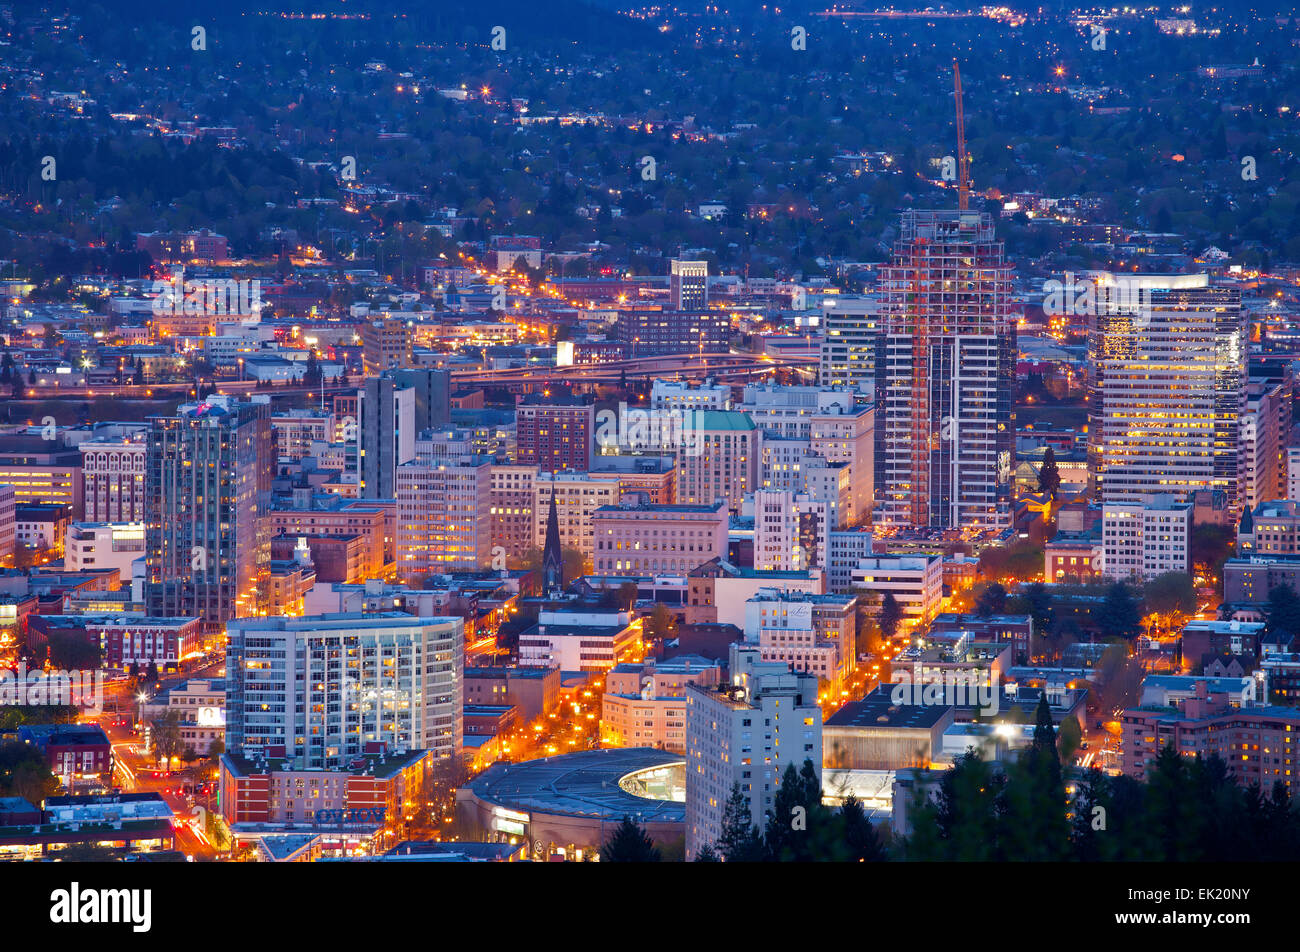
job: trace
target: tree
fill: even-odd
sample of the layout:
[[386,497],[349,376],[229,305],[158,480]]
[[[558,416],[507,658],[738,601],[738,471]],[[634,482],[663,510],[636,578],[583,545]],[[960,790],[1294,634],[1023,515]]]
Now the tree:
[[865,811],[861,802],[851,794],[843,801],[840,811],[844,839],[849,851],[851,859],[858,862],[878,862],[886,859],[886,853],[880,838]]
[[1192,614],[1196,608],[1196,593],[1192,577],[1184,572],[1167,572],[1153,578],[1144,585],[1143,599],[1147,611],[1169,618],[1173,623],[1173,616]]
[[169,708],[160,718],[152,722],[151,729],[153,745],[160,759],[169,759],[181,750],[180,711],[174,708]]
[[1101,606],[1094,612],[1093,619],[1104,636],[1121,638],[1129,641],[1136,636],[1140,629],[1141,617],[1137,602],[1127,585],[1116,580],[1106,591]]
[[656,602],[647,620],[646,633],[650,638],[661,641],[671,638],[676,631],[677,623],[676,616],[668,606],[660,602]]
[[315,352],[313,351],[309,353],[303,379],[304,386],[315,387],[320,385],[322,381],[322,372],[317,359]]
[[58,792],[60,783],[52,773],[44,756],[39,749],[32,745],[15,741],[0,742],[0,797],[19,797],[40,808],[44,800]]
[[695,862],[707,862],[716,863],[721,862],[721,858],[711,845],[706,843],[700,849],[697,853],[694,859]]
[[753,823],[748,800],[744,795],[738,784],[733,784],[732,791],[723,811],[720,837],[715,845],[717,851],[726,862],[756,862],[765,859],[764,844],[757,828]]
[[625,816],[621,824],[601,848],[600,852],[601,860],[605,862],[659,862],[661,858],[660,852],[645,832],[631,817]]
[[892,591],[886,591],[882,599],[878,622],[880,628],[887,641],[896,636],[903,617],[903,610]]
[[1272,632],[1300,633],[1300,598],[1289,584],[1276,585],[1270,590],[1265,612],[1268,630]]
[[1038,485],[1039,491],[1048,494],[1052,502],[1056,500],[1060,485],[1061,479],[1053,447],[1048,445],[1045,451],[1043,460],[1038,473]]
[[974,609],[976,615],[986,619],[994,615],[1002,614],[1006,609],[1007,594],[1006,590],[1001,584],[994,582],[986,585],[980,590],[975,600]]
[[619,609],[623,611],[630,611],[635,605],[638,598],[639,591],[635,582],[628,581],[620,584],[616,594],[616,603]]
[[1029,585],[1025,590],[1024,597],[1028,614],[1032,617],[1035,630],[1045,635],[1050,631],[1055,617],[1054,599],[1051,591],[1042,583],[1036,582]]

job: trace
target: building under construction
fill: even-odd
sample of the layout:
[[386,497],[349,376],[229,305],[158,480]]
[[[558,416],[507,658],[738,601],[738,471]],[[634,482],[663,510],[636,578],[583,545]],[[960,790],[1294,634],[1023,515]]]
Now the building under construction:
[[989,214],[962,210],[910,210],[904,212],[890,267],[882,270],[881,335],[876,363],[876,451],[877,523],[886,527],[982,531],[1006,529],[1011,523],[1011,491],[1015,420],[1013,407],[1017,317],[1011,292],[1012,274]]

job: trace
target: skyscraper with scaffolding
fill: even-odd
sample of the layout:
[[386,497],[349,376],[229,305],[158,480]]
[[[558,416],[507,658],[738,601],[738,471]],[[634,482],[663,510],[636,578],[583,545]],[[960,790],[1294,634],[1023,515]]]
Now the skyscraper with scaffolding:
[[990,215],[973,211],[905,210],[890,266],[882,270],[881,343],[876,365],[876,523],[889,527],[916,529],[1000,530],[1010,526],[1014,420],[1015,316],[1011,290],[1012,274]]

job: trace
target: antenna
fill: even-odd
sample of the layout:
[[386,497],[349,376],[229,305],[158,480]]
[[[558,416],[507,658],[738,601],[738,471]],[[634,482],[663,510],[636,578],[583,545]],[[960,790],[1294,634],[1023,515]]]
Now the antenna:
[[955,95],[956,125],[958,144],[959,184],[959,210],[966,211],[969,207],[969,157],[966,149],[964,125],[963,94],[959,65],[955,57],[953,61]]

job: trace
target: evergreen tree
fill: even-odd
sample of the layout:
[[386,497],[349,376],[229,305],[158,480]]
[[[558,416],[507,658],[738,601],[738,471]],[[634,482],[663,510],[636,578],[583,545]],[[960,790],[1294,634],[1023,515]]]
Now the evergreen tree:
[[976,615],[982,618],[988,618],[994,615],[1002,614],[1006,610],[1007,590],[1000,584],[995,582],[987,585],[979,593],[975,600],[974,609]]
[[1049,444],[1045,451],[1044,458],[1038,473],[1038,487],[1040,492],[1048,494],[1051,500],[1055,502],[1060,487],[1061,479],[1053,448]]
[[879,862],[886,859],[886,853],[880,838],[860,802],[855,796],[850,795],[843,802],[839,815],[842,822],[843,836],[852,860],[860,862]]
[[726,862],[757,862],[765,859],[764,846],[757,827],[753,823],[748,801],[738,784],[734,784],[729,799],[724,807],[721,834],[716,844],[716,850]]
[[706,843],[697,853],[694,859],[695,862],[707,862],[716,863],[721,862],[721,858],[711,845]]
[[1268,629],[1272,632],[1300,633],[1300,598],[1288,583],[1273,587],[1270,591],[1265,611]]
[[892,591],[886,591],[882,599],[878,622],[883,635],[887,640],[892,638],[896,635],[903,617],[903,610]]
[[1141,618],[1137,603],[1128,587],[1124,583],[1116,581],[1107,589],[1102,604],[1093,617],[1103,636],[1122,638],[1126,640],[1132,640],[1140,630]]
[[662,859],[660,852],[645,832],[631,817],[625,816],[621,824],[601,848],[600,853],[602,862],[658,862]]

